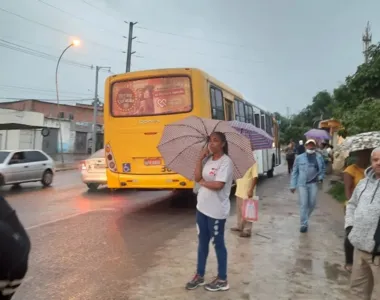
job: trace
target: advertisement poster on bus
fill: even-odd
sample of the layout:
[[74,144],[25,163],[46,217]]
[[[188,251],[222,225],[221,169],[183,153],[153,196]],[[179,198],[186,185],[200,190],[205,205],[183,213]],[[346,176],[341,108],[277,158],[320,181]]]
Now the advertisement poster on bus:
[[112,115],[116,117],[144,116],[151,115],[159,115],[186,112],[190,111],[192,103],[191,98],[191,90],[190,79],[187,77],[162,77],[158,78],[142,79],[115,83],[112,88],[112,101],[111,105]]

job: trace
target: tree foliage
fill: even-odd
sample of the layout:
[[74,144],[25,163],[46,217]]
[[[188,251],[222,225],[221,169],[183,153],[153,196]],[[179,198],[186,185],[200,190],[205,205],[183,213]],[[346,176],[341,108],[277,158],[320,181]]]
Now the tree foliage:
[[281,122],[280,129],[281,139],[282,143],[287,143],[291,138],[295,140],[304,138],[303,134],[309,129],[318,127],[317,126],[319,120],[334,118],[341,121],[343,126],[341,133],[343,136],[352,135],[368,131],[380,131],[380,120],[378,116],[380,109],[380,43],[372,46],[368,49],[369,61],[358,66],[356,72],[345,79],[345,82],[336,88],[330,93],[326,90],[318,92],[312,100],[312,103],[305,108],[299,113],[289,118],[285,118],[278,113],[275,114]]

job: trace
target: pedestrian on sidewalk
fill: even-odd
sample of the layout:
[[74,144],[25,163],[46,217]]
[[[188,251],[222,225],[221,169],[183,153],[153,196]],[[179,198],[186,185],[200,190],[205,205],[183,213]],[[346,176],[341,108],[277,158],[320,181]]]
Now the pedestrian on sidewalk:
[[231,227],[231,231],[240,232],[240,237],[250,237],[252,229],[252,222],[248,222],[243,219],[243,200],[251,198],[256,195],[256,189],[258,178],[257,162],[255,162],[251,168],[246,172],[244,176],[236,181],[237,186],[235,195],[236,197],[236,204],[237,226],[232,228]]
[[[196,274],[191,281],[186,284],[186,288],[191,290],[204,285],[206,290],[213,291],[225,291],[229,289],[229,285],[227,279],[227,252],[224,235],[226,221],[230,212],[230,201],[229,197],[233,178],[233,165],[232,161],[228,155],[228,146],[225,134],[221,132],[213,132],[210,136],[208,147],[201,154],[195,170],[195,180],[200,186],[197,197],[197,203],[196,222],[198,233],[198,246],[197,269]],[[205,285],[205,276],[207,257],[208,259],[210,240],[214,246],[217,258],[218,266],[218,275],[211,283]]]
[[286,157],[288,169],[288,172],[290,175],[293,169],[295,158],[295,146],[294,142],[291,141],[285,150],[286,154]]
[[316,141],[310,138],[305,144],[306,152],[296,157],[291,177],[290,189],[293,194],[298,188],[300,212],[300,232],[305,233],[308,231],[308,221],[315,207],[318,189],[318,184],[322,184],[325,174],[325,164],[322,155],[316,151]]
[[297,148],[296,154],[299,155],[305,153],[305,146],[303,144],[303,140],[301,140],[300,139],[299,144]]
[[365,178],[358,183],[346,207],[345,226],[346,233],[351,243],[354,247],[354,258],[351,277],[351,291],[360,299],[371,300],[374,285],[380,283],[380,148],[375,148],[371,154],[371,166],[365,172]]
[[[370,163],[370,159],[371,151],[372,150],[366,149],[359,151],[353,152],[356,157],[356,162],[348,166],[344,171],[344,177],[345,195],[347,200],[345,203],[345,209],[349,199],[351,199],[354,190],[357,185],[365,176],[365,170]],[[345,269],[350,273],[352,269],[354,248],[346,236],[344,243],[345,255]]]
[[13,296],[26,274],[28,266],[28,260],[30,249],[30,240],[24,228],[20,222],[15,212],[4,198],[0,195],[0,300],[10,300]]

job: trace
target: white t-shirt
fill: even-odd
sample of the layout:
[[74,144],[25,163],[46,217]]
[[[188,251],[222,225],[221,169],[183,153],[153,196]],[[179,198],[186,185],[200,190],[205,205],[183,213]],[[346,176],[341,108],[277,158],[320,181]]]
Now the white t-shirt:
[[215,219],[225,219],[229,216],[230,210],[230,201],[229,197],[233,178],[233,164],[228,155],[224,155],[217,160],[209,158],[203,168],[202,173],[202,178],[206,181],[217,181],[226,183],[221,190],[215,191],[201,186],[198,192],[197,201],[197,209],[205,215]]

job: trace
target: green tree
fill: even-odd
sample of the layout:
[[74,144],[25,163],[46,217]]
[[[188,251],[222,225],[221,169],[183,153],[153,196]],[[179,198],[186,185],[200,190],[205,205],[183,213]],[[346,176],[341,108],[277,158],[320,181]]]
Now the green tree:
[[335,102],[333,113],[336,118],[341,120],[344,128],[340,133],[344,136],[355,134],[368,131],[376,131],[380,130],[380,125],[378,119],[379,106],[380,92],[380,44],[370,46],[368,51],[369,55],[368,63],[364,63],[359,66],[354,74],[346,78],[346,83],[335,89],[333,94]]
[[378,115],[380,111],[380,99],[366,99],[353,110],[349,110],[344,113],[342,119],[343,130],[340,133],[342,136],[353,135],[364,132],[375,131],[380,131],[380,119]]

